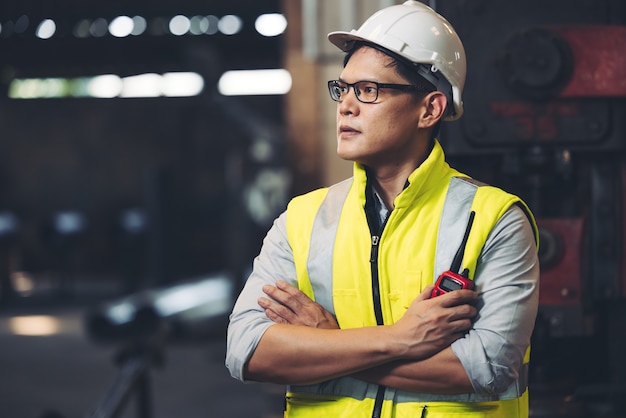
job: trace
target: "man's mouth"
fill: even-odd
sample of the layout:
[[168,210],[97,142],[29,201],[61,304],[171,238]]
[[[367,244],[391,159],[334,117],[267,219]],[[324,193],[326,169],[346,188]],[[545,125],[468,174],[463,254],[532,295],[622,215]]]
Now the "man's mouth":
[[347,125],[341,125],[339,128],[339,133],[342,134],[354,134],[359,133],[361,132]]

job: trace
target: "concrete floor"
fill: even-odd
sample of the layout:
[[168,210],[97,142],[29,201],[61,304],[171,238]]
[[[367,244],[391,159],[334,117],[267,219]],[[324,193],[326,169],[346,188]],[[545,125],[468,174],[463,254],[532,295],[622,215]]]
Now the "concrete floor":
[[[88,339],[83,329],[85,306],[47,304],[32,306],[17,305],[0,308],[0,418],[70,418],[91,417],[94,408],[101,403],[118,377],[119,370],[114,361],[117,347],[99,345]],[[282,387],[262,384],[244,385],[232,379],[224,366],[225,341],[216,340],[201,343],[168,345],[163,351],[163,365],[150,372],[153,418],[204,418],[209,417],[232,418],[272,418],[282,416]],[[42,320],[46,323],[56,324],[57,332],[49,336],[16,335],[27,318]],[[136,396],[128,404],[120,418],[138,417]]]

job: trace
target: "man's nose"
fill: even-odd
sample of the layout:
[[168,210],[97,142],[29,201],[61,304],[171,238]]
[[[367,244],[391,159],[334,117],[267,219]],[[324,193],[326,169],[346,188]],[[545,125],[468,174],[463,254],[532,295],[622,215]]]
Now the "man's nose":
[[354,113],[358,108],[360,101],[358,100],[356,90],[354,86],[348,86],[348,91],[342,96],[341,100],[338,104],[338,108],[339,112],[343,114],[350,113]]

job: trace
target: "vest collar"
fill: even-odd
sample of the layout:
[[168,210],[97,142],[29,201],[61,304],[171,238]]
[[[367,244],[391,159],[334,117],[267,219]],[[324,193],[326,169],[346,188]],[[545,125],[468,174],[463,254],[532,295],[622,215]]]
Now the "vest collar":
[[[405,207],[409,205],[416,199],[429,190],[434,187],[441,187],[441,179],[448,177],[444,175],[449,169],[448,165],[445,161],[445,156],[439,141],[435,140],[432,149],[425,161],[410,174],[403,192],[398,195],[394,201],[395,208]],[[355,163],[353,170],[354,183],[357,188],[360,198],[364,203],[366,199],[367,172],[366,168],[359,163]]]

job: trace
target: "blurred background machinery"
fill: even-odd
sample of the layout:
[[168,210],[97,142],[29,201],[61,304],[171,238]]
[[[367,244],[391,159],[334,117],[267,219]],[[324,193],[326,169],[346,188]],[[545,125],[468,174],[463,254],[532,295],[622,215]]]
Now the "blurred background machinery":
[[[19,231],[7,224],[3,248],[13,249],[12,269],[63,283],[66,288],[75,275],[108,281],[121,278],[125,290],[136,290],[214,271],[237,269],[257,252],[259,238],[285,199],[290,176],[284,171],[286,142],[282,126],[281,95],[228,95],[218,92],[219,78],[229,71],[281,68],[281,27],[276,35],[263,35],[254,27],[261,16],[280,15],[279,1],[185,2],[154,4],[138,2],[79,2],[70,0],[56,6],[35,2],[3,1],[0,11],[0,206],[19,221]],[[196,93],[169,93],[167,85],[154,92],[160,80],[179,74],[193,74],[202,81]],[[248,210],[247,201],[258,194],[269,199],[257,199],[255,210]],[[184,87],[183,81],[174,81],[169,88]],[[128,32],[119,33],[122,22],[128,25]],[[107,78],[114,83],[97,84]],[[0,298],[11,297],[5,291]]]
[[618,416],[624,415],[626,337],[622,330],[626,312],[626,124],[626,69],[623,52],[626,48],[626,6],[620,1],[549,1],[505,2],[477,1],[438,1],[440,10],[458,30],[468,52],[468,76],[464,99],[466,112],[461,120],[443,127],[442,140],[453,164],[488,183],[499,185],[524,197],[537,216],[541,235],[540,259],[542,267],[539,317],[533,343],[533,383],[536,393],[570,393],[571,410],[581,415],[611,411]]

